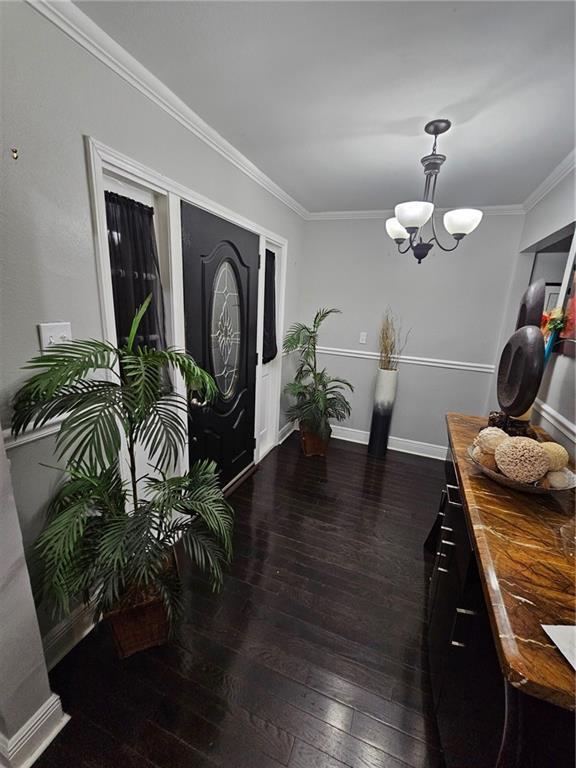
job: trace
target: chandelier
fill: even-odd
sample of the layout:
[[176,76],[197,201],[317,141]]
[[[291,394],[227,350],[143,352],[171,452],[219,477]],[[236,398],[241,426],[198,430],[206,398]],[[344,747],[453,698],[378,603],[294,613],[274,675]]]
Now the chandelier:
[[[419,201],[404,202],[395,206],[395,217],[386,220],[386,229],[388,234],[397,244],[399,253],[405,254],[411,249],[419,264],[436,244],[442,251],[454,251],[464,237],[474,231],[481,221],[483,214],[480,210],[468,208],[454,209],[445,213],[443,219],[444,227],[453,239],[453,245],[443,246],[437,235],[434,218],[434,199],[438,174],[447,157],[436,152],[438,136],[449,130],[452,123],[446,119],[436,119],[426,124],[424,131],[434,137],[432,153],[420,159],[424,168],[425,180],[423,199]],[[422,237],[421,231],[429,220],[431,224],[432,235],[428,240]],[[401,246],[408,240],[404,250]]]

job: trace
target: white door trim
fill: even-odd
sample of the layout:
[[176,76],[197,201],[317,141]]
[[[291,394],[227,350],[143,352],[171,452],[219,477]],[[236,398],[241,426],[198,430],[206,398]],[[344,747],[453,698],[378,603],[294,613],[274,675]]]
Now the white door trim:
[[260,412],[259,404],[263,394],[262,384],[263,368],[262,356],[263,348],[264,294],[265,296],[265,252],[266,240],[264,236],[260,234],[259,241],[259,258],[257,300],[257,329],[256,352],[257,360],[255,386],[254,413],[254,435],[255,439],[254,454],[254,462],[259,463],[261,450],[259,414]]
[[[272,246],[281,259],[279,294],[279,340],[283,335],[288,242],[285,238],[235,212],[134,160],[89,136],[84,136],[85,142],[93,224],[93,232],[100,302],[102,331],[104,339],[116,342],[115,320],[108,246],[104,197],[104,175],[111,175],[144,188],[166,198],[168,215],[168,261],[169,267],[167,297],[169,335],[171,343],[183,349],[185,340],[183,279],[182,274],[182,252],[180,226],[180,201],[184,200],[260,236],[260,252],[268,244]],[[258,388],[262,364],[261,357],[263,309],[262,303],[259,299],[258,313],[257,348],[260,352],[256,374],[256,399],[259,393]],[[278,428],[281,388],[281,376],[275,376],[273,395],[277,417],[274,421],[275,446],[278,442]],[[260,461],[258,433],[255,414],[255,435],[256,439],[255,460]],[[259,270],[258,294],[263,296],[263,270]],[[182,391],[182,381],[176,381],[176,388]]]

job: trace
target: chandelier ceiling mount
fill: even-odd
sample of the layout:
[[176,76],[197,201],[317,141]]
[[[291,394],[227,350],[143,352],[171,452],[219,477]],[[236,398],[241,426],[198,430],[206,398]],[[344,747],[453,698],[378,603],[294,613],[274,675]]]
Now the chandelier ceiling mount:
[[[389,236],[397,243],[399,252],[403,254],[411,250],[419,264],[435,245],[446,252],[455,250],[466,235],[471,233],[479,224],[483,215],[481,211],[476,209],[455,209],[444,213],[444,226],[453,239],[453,245],[442,245],[436,233],[434,217],[434,202],[437,180],[441,168],[446,160],[446,156],[437,152],[438,136],[448,131],[452,123],[446,119],[436,119],[427,123],[424,130],[428,134],[434,136],[432,152],[421,158],[425,176],[425,182],[422,200],[402,203],[395,206],[395,216],[386,221],[386,229]],[[421,230],[430,219],[432,236],[427,240],[422,237]],[[401,246],[408,241],[404,250]]]

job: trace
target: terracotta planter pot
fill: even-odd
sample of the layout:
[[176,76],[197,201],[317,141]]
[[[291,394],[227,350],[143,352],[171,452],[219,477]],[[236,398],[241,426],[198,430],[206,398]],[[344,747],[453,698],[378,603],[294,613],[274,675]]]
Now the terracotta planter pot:
[[106,616],[120,658],[125,658],[137,652],[166,643],[169,637],[169,624],[164,606],[161,600],[156,597],[143,598],[141,602],[109,612]]
[[323,439],[314,433],[304,424],[300,422],[299,426],[300,434],[300,441],[303,452],[305,456],[325,456],[329,443],[329,439]]

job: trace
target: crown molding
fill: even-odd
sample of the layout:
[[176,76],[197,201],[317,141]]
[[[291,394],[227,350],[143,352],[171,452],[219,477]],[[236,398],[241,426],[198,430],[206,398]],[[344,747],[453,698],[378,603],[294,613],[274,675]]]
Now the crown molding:
[[196,136],[238,168],[250,178],[300,216],[305,219],[308,213],[305,208],[273,181],[252,162],[209,125],[162,82],[69,0],[59,0],[55,3],[48,0],[25,0],[29,5],[138,91],[149,99]]
[[313,212],[307,212],[306,221],[322,221],[345,220],[386,219],[394,215],[393,210],[358,210],[356,211],[335,211]]
[[[320,221],[385,219],[394,214],[389,210],[370,210],[310,212],[207,123],[159,79],[69,0],[24,0],[34,9],[107,67],[240,170],[261,187],[274,196],[305,221]],[[526,200],[522,205],[480,206],[485,215],[522,215],[533,207],[575,167],[575,154],[573,150]]]
[[[369,210],[345,211],[308,212],[305,218],[308,221],[360,220],[376,219],[383,220],[393,216],[395,211],[391,210]],[[478,206],[486,216],[501,215],[525,215],[525,210],[522,204],[512,204],[514,205],[491,206]],[[441,214],[452,209],[448,208],[437,208],[436,213]]]
[[572,150],[538,186],[529,196],[524,202],[523,207],[526,213],[533,208],[556,186],[570,173],[576,168],[576,150]]

